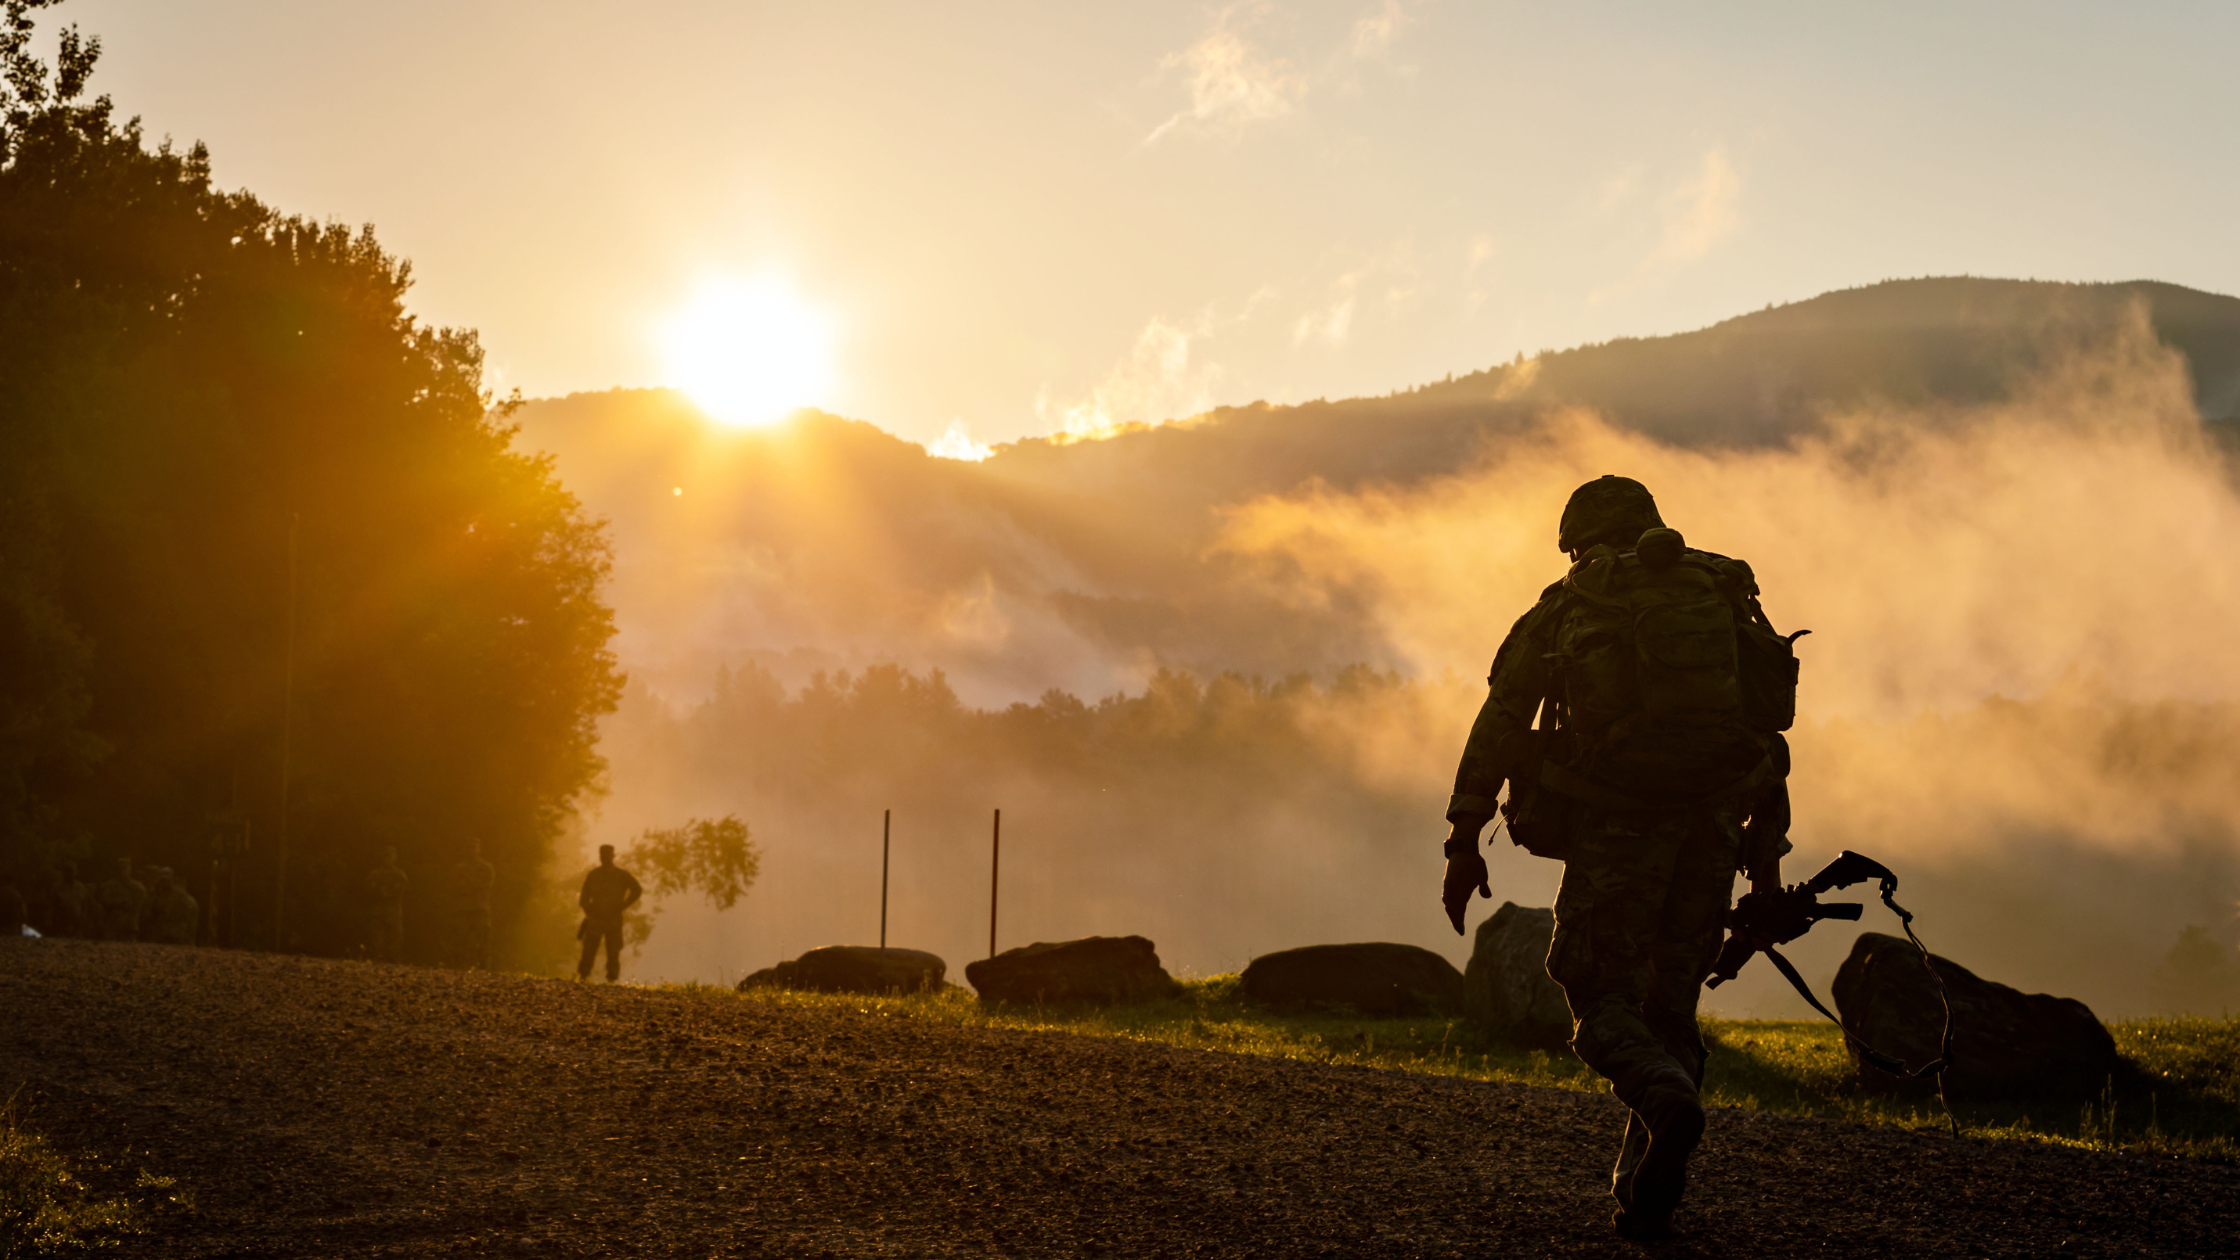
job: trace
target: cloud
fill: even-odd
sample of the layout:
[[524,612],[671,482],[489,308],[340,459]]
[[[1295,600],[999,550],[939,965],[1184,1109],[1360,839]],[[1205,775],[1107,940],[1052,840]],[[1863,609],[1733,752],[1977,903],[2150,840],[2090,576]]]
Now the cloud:
[[1287,116],[1307,94],[1308,81],[1284,59],[1268,55],[1244,36],[1264,10],[1261,5],[1244,9],[1224,9],[1216,18],[1213,28],[1190,47],[1161,60],[1162,71],[1180,71],[1190,90],[1190,104],[1164,121],[1145,138],[1146,146],[1182,129],[1232,136],[1248,125]]
[[1355,20],[1336,50],[1302,55],[1306,68],[1289,58],[1272,53],[1250,36],[1273,11],[1271,5],[1259,3],[1231,6],[1216,13],[1211,28],[1193,44],[1160,60],[1161,75],[1178,74],[1188,87],[1191,101],[1152,130],[1143,141],[1147,146],[1181,130],[1233,139],[1251,125],[1277,120],[1294,112],[1313,90],[1336,88],[1358,90],[1357,68],[1363,63],[1380,62],[1405,75],[1414,68],[1391,64],[1392,52],[1402,30],[1413,21],[1413,5],[1404,0],[1380,0],[1374,10]]
[[[1620,279],[1593,289],[1586,300],[1590,307],[1703,258],[1740,227],[1741,178],[1721,145],[1708,149],[1692,173],[1658,196],[1648,217],[1648,232],[1652,238],[1632,271]],[[1605,216],[1622,215],[1640,202],[1647,173],[1637,164],[1618,173],[1605,183],[1597,198],[1597,211]]]
[[1210,309],[1188,324],[1155,317],[1147,324],[1129,350],[1084,399],[1069,405],[1054,404],[1046,389],[1035,402],[1036,413],[1061,439],[1078,440],[1104,436],[1121,430],[1199,414],[1213,407],[1213,392],[1222,372],[1217,365],[1193,361],[1193,345],[1213,333],[1216,322]]
[[992,448],[972,439],[960,417],[952,420],[942,436],[927,448],[928,453],[938,458],[975,462],[987,459],[992,453]]
[[1403,0],[1383,0],[1377,11],[1357,20],[1353,27],[1349,45],[1352,57],[1362,60],[1380,58],[1388,55],[1400,31],[1412,19]]
[[1661,202],[1664,220],[1663,234],[1649,265],[1659,265],[1692,261],[1706,255],[1717,243],[1733,233],[1739,223],[1740,180],[1722,147],[1714,147],[1706,154],[1696,174],[1670,191]]

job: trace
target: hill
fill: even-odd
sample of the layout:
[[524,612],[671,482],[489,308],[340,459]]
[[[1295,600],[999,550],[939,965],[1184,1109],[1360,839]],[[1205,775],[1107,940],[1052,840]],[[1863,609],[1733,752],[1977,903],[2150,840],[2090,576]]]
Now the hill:
[[665,390],[616,391],[532,402],[520,414],[520,446],[554,453],[564,482],[613,528],[621,654],[642,679],[671,694],[703,694],[719,661],[756,657],[792,683],[814,669],[889,658],[945,667],[970,697],[1008,701],[1060,684],[1096,692],[1139,677],[1149,664],[1279,675],[1351,664],[1409,665],[1356,610],[1269,598],[1215,542],[1238,505],[1307,488],[1407,487],[1462,471],[1570,409],[1592,410],[1615,429],[1678,448],[1712,451],[1774,447],[1820,432],[1830,416],[1869,406],[1937,424],[2009,396],[2063,360],[2120,337],[2136,322],[2184,359],[2198,413],[2217,422],[2240,416],[2240,299],[2155,283],[2085,285],[1958,278],[1887,282],[1740,316],[1701,331],[1563,350],[1382,397],[1282,406],[1257,403],[1087,441],[1032,439],[1003,446],[980,465],[939,459],[870,425],[810,412],[773,431],[715,432],[687,401]]
[[[139,945],[0,941],[0,1082],[31,1118],[109,1193],[131,1194],[135,1173],[177,1183],[126,1255],[1125,1256],[1609,1256],[1606,1168],[1622,1115],[1608,1096],[890,1017],[882,1010],[702,991],[601,988],[517,977]],[[1670,1254],[1714,1256],[2183,1256],[2221,1251],[2238,1223],[2233,1169],[1715,1109]]]

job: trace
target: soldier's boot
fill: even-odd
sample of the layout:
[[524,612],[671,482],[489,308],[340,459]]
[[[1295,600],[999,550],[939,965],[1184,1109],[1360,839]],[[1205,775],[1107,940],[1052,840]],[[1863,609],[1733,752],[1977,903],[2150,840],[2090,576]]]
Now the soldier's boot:
[[1632,1171],[1629,1197],[1612,1220],[1621,1236],[1642,1241],[1671,1235],[1670,1219],[1685,1191],[1687,1161],[1699,1143],[1705,1127],[1705,1116],[1694,1081],[1675,1066],[1658,1069],[1634,1091],[1629,1102],[1648,1130],[1648,1142],[1639,1162]]
[[1619,1156],[1612,1175],[1612,1193],[1621,1211],[1632,1206],[1633,1187],[1639,1165],[1648,1148],[1649,1130],[1645,1121],[1636,1113],[1629,1111]]

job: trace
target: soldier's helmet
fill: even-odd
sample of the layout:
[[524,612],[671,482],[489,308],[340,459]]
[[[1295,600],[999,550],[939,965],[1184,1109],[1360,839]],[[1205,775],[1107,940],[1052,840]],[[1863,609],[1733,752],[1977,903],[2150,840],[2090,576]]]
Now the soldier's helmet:
[[1632,547],[1644,531],[1664,526],[1650,491],[1639,481],[1613,475],[1605,475],[1579,486],[1568,499],[1560,519],[1558,548],[1572,555],[1598,544],[1608,544],[1622,549]]

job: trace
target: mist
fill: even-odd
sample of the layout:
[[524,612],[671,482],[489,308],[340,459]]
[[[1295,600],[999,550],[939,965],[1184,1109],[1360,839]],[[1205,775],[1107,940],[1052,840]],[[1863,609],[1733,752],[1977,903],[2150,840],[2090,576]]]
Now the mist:
[[[1780,446],[1738,450],[1676,447],[1581,408],[1547,411],[1520,432],[1492,437],[1454,473],[1401,484],[1305,487],[1210,508],[1196,548],[1179,526],[1131,531],[1095,502],[1078,504],[1050,534],[917,522],[949,537],[943,579],[990,609],[975,651],[1017,661],[1010,694],[985,671],[949,694],[958,722],[1066,722],[1075,709],[1182,714],[1060,767],[1019,741],[975,742],[922,725],[911,749],[875,748],[773,777],[751,763],[773,757],[715,719],[738,706],[712,690],[635,688],[604,732],[613,788],[586,841],[728,812],[747,819],[768,856],[762,882],[737,912],[672,908],[645,952],[643,974],[724,979],[815,945],[877,939],[880,811],[896,810],[889,940],[942,953],[955,968],[987,951],[989,813],[1005,810],[1000,947],[1094,933],[1144,933],[1178,973],[1223,972],[1269,950],[1336,940],[1405,940],[1466,959],[1435,904],[1444,799],[1491,653],[1509,624],[1563,568],[1553,523],[1572,486],[1608,471],[1642,479],[1692,545],[1750,560],[1781,630],[1809,629],[1797,730],[1793,879],[1851,847],[1891,863],[1931,945],[1991,978],[2081,998],[2109,1017],[2167,1006],[2148,981],[2183,925],[2202,925],[2229,948],[2240,885],[2240,789],[2233,780],[2240,660],[2225,646],[2240,600],[2227,540],[2240,535],[2232,473],[2199,417],[2186,363],[2136,318],[2106,336],[2061,348],[1996,401],[1965,406],[1844,407]],[[844,680],[769,670],[792,644],[734,600],[728,642],[695,646],[752,673],[767,714],[861,682],[863,660],[897,661],[913,685],[960,657],[955,600],[917,595],[915,614],[845,636],[857,671]],[[1087,611],[1130,600],[1181,623],[1215,586],[1229,618],[1123,640]],[[1494,840],[1496,900],[1549,905],[1560,870]],[[1755,969],[1711,1002],[1734,1015],[1802,1014],[1770,969]],[[1823,983],[1852,935],[1826,926],[1792,952]],[[691,626],[618,600],[624,624]],[[1227,640],[1245,641],[1225,682],[1207,665]],[[1252,755],[1223,753],[1222,713],[1247,743]],[[1041,588],[1016,576],[1023,555],[1040,555]],[[799,720],[771,718],[768,729],[798,740]],[[1287,626],[1273,650],[1252,627]],[[1893,929],[1878,906],[1863,927]]]

